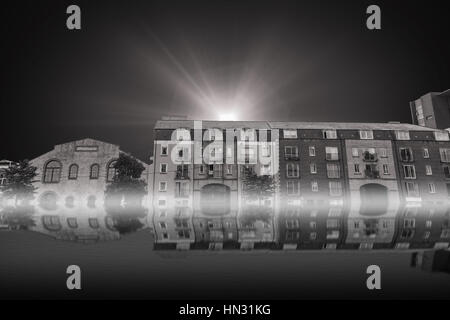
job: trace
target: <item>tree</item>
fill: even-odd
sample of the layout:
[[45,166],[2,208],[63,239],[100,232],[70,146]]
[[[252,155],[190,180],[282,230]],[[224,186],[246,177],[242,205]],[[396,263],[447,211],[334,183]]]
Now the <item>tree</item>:
[[144,218],[148,212],[142,205],[142,200],[146,192],[146,182],[140,178],[145,168],[140,162],[128,154],[120,153],[119,158],[115,163],[114,167],[116,171],[116,174],[113,181],[107,185],[105,192],[105,208],[108,213],[113,219],[115,228],[122,234],[136,231],[138,229],[144,227],[138,218]]
[[272,209],[264,204],[264,200],[271,198],[275,191],[276,185],[272,175],[258,175],[253,169],[253,167],[243,167],[243,182],[242,186],[243,190],[244,206],[244,213],[241,217],[241,223],[244,225],[248,225],[258,220],[266,222],[270,221],[272,214]]
[[34,226],[34,218],[33,220],[34,208],[30,205],[30,201],[34,198],[34,194],[36,189],[33,184],[37,168],[33,166],[31,166],[28,160],[24,160],[15,165],[11,166],[5,170],[4,175],[6,183],[1,188],[4,197],[8,199],[14,198],[14,206],[8,206],[2,210],[2,218],[12,229],[26,229],[30,226]]
[[28,201],[33,199],[36,188],[33,184],[36,173],[37,167],[31,166],[28,160],[24,160],[15,165],[14,165],[6,169],[4,174],[4,178],[6,178],[6,183],[0,188],[6,198],[15,198],[15,204],[17,205],[20,201],[24,200]]

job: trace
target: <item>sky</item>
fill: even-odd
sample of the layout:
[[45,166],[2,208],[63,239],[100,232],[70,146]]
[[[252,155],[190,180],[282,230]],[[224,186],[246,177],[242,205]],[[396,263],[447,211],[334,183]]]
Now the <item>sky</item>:
[[[120,145],[122,149],[145,161],[151,155],[154,123],[164,115],[183,115],[193,119],[217,119],[232,117],[238,120],[326,121],[384,122],[391,121],[410,122],[409,102],[430,91],[441,91],[450,88],[450,43],[447,39],[450,29],[450,20],[444,8],[445,1],[375,1],[381,8],[381,30],[371,31],[366,28],[366,9],[373,1],[292,1],[220,0],[108,1],[22,1],[2,4],[0,34],[2,43],[1,56],[1,141],[0,157],[13,160],[32,159],[50,150],[57,144],[88,137]],[[75,3],[81,7],[81,30],[67,30],[66,25],[66,7]]]

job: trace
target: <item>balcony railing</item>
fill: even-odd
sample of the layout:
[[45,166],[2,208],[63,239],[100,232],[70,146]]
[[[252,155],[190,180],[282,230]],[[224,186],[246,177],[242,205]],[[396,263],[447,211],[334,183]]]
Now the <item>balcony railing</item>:
[[377,154],[368,152],[364,152],[363,155],[363,160],[367,162],[376,162],[378,159]]
[[365,172],[365,175],[367,178],[374,179],[380,178],[380,175],[378,170],[371,170],[367,169],[363,172]]

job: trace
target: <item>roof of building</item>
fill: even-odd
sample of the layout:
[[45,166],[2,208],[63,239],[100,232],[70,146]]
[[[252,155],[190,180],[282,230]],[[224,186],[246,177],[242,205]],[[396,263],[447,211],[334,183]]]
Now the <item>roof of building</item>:
[[[297,122],[275,121],[201,121],[202,128],[218,128],[222,129],[233,128],[244,128],[267,129],[327,129],[350,130],[396,130],[419,131],[440,131],[435,129],[420,126],[406,123],[373,123],[351,122]],[[156,122],[155,129],[176,129],[180,128],[193,129],[195,120],[160,120]]]

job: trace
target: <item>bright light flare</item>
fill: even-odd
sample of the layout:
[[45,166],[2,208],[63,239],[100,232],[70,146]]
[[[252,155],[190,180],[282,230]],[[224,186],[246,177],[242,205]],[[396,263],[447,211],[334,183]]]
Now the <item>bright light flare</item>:
[[219,115],[219,120],[222,121],[237,121],[238,119],[235,113],[222,113],[220,114]]

